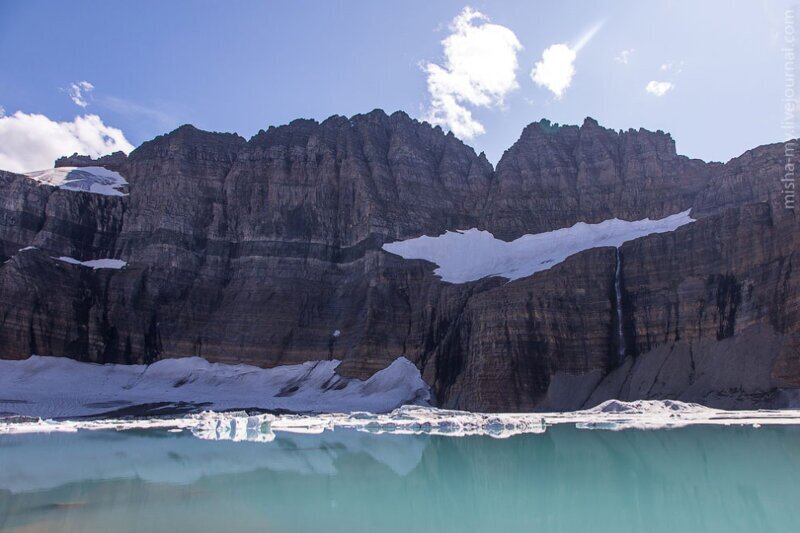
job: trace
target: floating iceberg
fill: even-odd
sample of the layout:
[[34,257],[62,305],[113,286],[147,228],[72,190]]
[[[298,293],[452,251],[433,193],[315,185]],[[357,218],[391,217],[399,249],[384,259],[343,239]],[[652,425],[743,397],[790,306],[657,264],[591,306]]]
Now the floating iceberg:
[[258,442],[270,442],[276,438],[271,429],[270,424],[274,417],[270,415],[249,415],[245,412],[239,413],[228,413],[224,416],[206,416],[195,419],[197,423],[188,428],[194,436],[206,440],[222,440]]
[[202,439],[259,442],[271,442],[278,432],[301,434],[320,434],[340,430],[392,435],[432,435],[453,437],[484,436],[507,438],[515,435],[544,433],[548,427],[560,424],[570,424],[582,429],[618,431],[632,429],[647,430],[684,427],[695,425],[746,425],[756,427],[767,425],[800,425],[800,410],[729,411],[669,400],[625,402],[610,400],[593,408],[579,411],[556,413],[476,413],[438,409],[424,406],[403,406],[385,414],[363,412],[297,415],[250,414],[246,412],[203,412],[173,418],[159,417],[136,419],[91,419],[74,420],[12,419],[0,420],[0,435],[60,432],[75,432],[81,430],[129,430],[140,429],[185,430]]

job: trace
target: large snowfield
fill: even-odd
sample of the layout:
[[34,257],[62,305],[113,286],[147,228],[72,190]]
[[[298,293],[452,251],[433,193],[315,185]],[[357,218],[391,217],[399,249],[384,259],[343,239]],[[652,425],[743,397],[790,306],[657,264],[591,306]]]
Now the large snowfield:
[[167,408],[184,403],[208,409],[221,410],[250,408],[299,412],[349,412],[357,410],[387,412],[405,404],[429,405],[430,393],[418,370],[410,361],[401,357],[366,380],[343,377],[335,373],[340,361],[316,361],[265,369],[244,364],[234,365],[210,362],[198,357],[167,359],[148,365],[93,364],[59,357],[32,356],[20,361],[0,360],[0,416],[17,415],[43,417],[67,417],[97,415],[145,405],[162,404]]
[[119,189],[128,185],[127,181],[118,173],[99,166],[90,167],[62,167],[26,173],[24,175],[40,183],[72,191],[80,191],[109,196],[127,196]]
[[423,236],[382,245],[383,249],[406,259],[422,259],[434,263],[439,267],[434,271],[444,282],[463,283],[497,275],[513,281],[548,269],[581,251],[599,247],[618,247],[625,242],[651,234],[669,232],[694,221],[689,210],[657,220],[646,219],[635,221],[612,219],[595,224],[578,223],[570,227],[537,234],[528,234],[510,242],[495,238],[491,232],[474,229],[450,231],[436,237]]
[[82,266],[94,269],[120,269],[127,266],[127,262],[117,259],[113,259],[107,258],[83,261],[71,257],[63,256],[53,258],[60,261],[78,266]]

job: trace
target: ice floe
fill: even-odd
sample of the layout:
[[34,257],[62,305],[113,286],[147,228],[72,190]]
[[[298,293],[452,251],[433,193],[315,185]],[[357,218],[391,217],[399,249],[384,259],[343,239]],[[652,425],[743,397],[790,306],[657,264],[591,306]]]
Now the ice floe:
[[109,196],[127,196],[120,189],[127,186],[128,182],[118,173],[99,166],[92,166],[88,167],[62,167],[26,173],[24,175],[41,183],[67,190],[86,192]]
[[121,269],[127,265],[127,262],[119,259],[115,259],[107,258],[83,261],[71,257],[63,256],[58,257],[54,257],[54,259],[67,263],[96,269]]
[[129,413],[142,411],[136,407],[151,406],[151,411],[214,409],[218,410],[245,409],[282,410],[296,412],[350,412],[356,410],[387,412],[404,404],[428,405],[430,397],[429,389],[414,364],[401,356],[366,380],[342,377],[335,372],[341,361],[334,360],[313,362],[264,369],[253,366],[210,363],[199,357],[168,359],[148,365],[104,365],[80,362],[65,358],[34,356],[22,361],[0,360],[0,414],[51,418],[85,416],[124,411]]
[[20,419],[0,419],[0,435],[65,432],[76,432],[82,430],[115,430],[154,429],[187,431],[200,439],[259,442],[269,442],[275,439],[275,433],[320,434],[337,430],[350,430],[375,434],[400,435],[432,435],[458,437],[483,435],[498,438],[507,438],[515,435],[544,433],[551,425],[570,424],[582,429],[609,430],[644,430],[678,428],[695,425],[751,426],[756,428],[768,425],[800,425],[800,410],[769,410],[729,411],[669,400],[625,402],[610,400],[594,408],[571,412],[535,413],[475,413],[406,405],[384,414],[364,412],[294,415],[252,414],[244,411],[230,412],[209,411],[176,417],[157,417],[133,419],[78,419],[74,420]]
[[592,248],[610,246],[617,247],[627,241],[655,233],[669,232],[694,221],[688,210],[657,220],[646,219],[635,221],[612,219],[595,224],[578,223],[571,227],[537,234],[528,234],[510,242],[495,238],[491,232],[474,229],[450,231],[436,237],[426,236],[385,244],[382,249],[407,259],[422,259],[434,263],[439,267],[434,272],[446,282],[462,283],[492,276],[497,276],[515,280],[546,270],[579,252]]

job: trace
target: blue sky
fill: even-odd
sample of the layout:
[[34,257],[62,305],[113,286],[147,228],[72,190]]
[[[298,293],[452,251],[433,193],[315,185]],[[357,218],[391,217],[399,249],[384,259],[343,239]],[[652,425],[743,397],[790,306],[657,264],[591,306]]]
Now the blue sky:
[[[0,119],[0,164],[16,171],[52,158],[50,152],[76,147],[99,153],[115,147],[133,146],[185,123],[215,131],[233,131],[248,137],[263,128],[301,118],[324,119],[333,114],[351,115],[380,108],[435,120],[496,162],[528,123],[544,118],[561,123],[579,124],[590,115],[606,127],[662,129],[673,134],[680,153],[709,160],[727,160],[756,145],[782,140],[785,11],[789,3],[777,1],[553,2],[377,2],[121,1],[25,1],[0,2],[0,103],[6,116]],[[77,93],[69,88],[85,80],[94,88]]]

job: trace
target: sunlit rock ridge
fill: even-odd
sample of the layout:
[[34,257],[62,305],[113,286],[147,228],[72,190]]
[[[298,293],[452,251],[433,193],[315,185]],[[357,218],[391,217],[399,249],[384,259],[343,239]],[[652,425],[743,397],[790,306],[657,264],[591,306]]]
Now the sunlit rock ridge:
[[[581,126],[560,126],[544,120],[530,124],[495,166],[452,135],[398,112],[390,115],[379,110],[349,118],[334,116],[322,122],[299,120],[263,131],[248,140],[234,134],[205,132],[188,125],[142,144],[127,157],[120,153],[94,160],[77,154],[55,162],[59,170],[25,175],[0,171],[0,357],[60,356],[91,363],[147,364],[175,357],[197,356],[212,362],[272,367],[336,360],[336,375],[362,383],[402,357],[417,369],[437,407],[478,411],[561,411],[590,407],[606,400],[673,399],[724,408],[791,407],[800,402],[800,272],[796,264],[800,231],[796,211],[784,208],[781,181],[785,161],[783,144],[761,145],[726,163],[708,163],[678,155],[672,138],[663,132],[607,130],[588,117]],[[390,252],[425,235],[432,239],[454,234],[491,237],[493,244],[461,252],[459,265],[442,265],[431,257]],[[502,270],[478,255],[512,248],[502,243],[539,242],[511,259],[512,270]],[[470,267],[468,276],[447,278],[439,269]],[[619,229],[593,238],[586,228]],[[676,222],[652,229],[647,224],[665,220]],[[285,397],[295,394],[291,386],[279,390]]]

